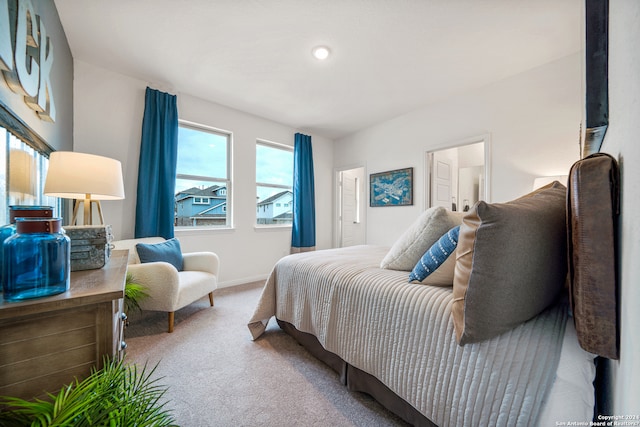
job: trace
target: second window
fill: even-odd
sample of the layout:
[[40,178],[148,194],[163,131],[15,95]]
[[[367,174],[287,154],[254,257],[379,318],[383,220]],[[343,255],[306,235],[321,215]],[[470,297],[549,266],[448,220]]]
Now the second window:
[[292,224],[293,194],[292,190],[293,178],[293,148],[288,146],[259,140],[256,145],[256,189],[257,193],[256,220],[257,225],[288,225]]

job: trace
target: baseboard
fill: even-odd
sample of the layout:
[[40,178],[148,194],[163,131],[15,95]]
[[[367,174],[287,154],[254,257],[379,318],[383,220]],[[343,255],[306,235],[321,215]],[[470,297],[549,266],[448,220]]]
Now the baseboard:
[[234,286],[241,285],[253,282],[264,281],[268,278],[268,274],[261,275],[251,276],[243,278],[228,281],[220,282],[218,284],[218,288],[225,288]]

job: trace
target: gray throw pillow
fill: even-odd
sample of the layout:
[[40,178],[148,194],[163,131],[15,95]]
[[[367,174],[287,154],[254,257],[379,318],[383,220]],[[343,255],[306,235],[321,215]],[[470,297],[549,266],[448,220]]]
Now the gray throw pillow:
[[494,203],[478,202],[464,218],[460,230],[456,256],[453,290],[454,303],[452,309],[457,341],[460,345],[486,340],[505,332],[536,316],[556,301],[565,284],[567,272],[566,188],[557,181],[528,195],[507,203]]

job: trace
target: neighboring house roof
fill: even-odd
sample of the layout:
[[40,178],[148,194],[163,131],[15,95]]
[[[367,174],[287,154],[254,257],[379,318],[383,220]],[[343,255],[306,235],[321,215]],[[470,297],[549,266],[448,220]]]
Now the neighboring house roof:
[[214,193],[221,189],[226,188],[226,186],[212,185],[212,186],[205,188],[192,187],[188,189],[176,193],[176,200],[181,201],[191,197],[207,197],[211,198],[215,197],[226,198],[226,196],[218,196]]
[[258,206],[265,205],[272,203],[276,200],[282,197],[288,193],[292,195],[292,191],[288,190],[286,190],[269,197],[258,203]]
[[223,206],[227,204],[227,202],[225,201],[223,202],[218,204],[214,206],[208,208],[200,212],[199,214],[205,214],[212,210],[213,210],[221,206]]
[[288,211],[274,217],[272,218],[275,220],[292,220],[293,216],[292,211]]
[[226,213],[208,213],[215,209],[221,206],[226,205],[226,201],[213,206],[208,208],[196,214],[191,216],[190,218],[202,218],[211,217],[209,218],[218,217],[226,217]]
[[223,187],[217,185],[213,185],[205,188],[193,187],[179,192],[176,194],[187,194],[199,196],[205,196]]

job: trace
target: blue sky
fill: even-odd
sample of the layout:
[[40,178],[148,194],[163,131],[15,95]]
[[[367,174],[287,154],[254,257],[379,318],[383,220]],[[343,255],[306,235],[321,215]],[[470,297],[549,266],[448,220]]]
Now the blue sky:
[[[225,179],[227,178],[227,136],[180,126],[179,131],[179,141],[180,147],[178,155],[177,174],[184,174]],[[257,182],[292,186],[293,162],[293,151],[284,150],[261,144],[256,144],[256,158]],[[214,182],[177,179],[176,184],[176,192],[196,186],[209,186],[216,183]],[[259,200],[262,200],[282,190],[266,187],[257,188]]]
[[[256,182],[263,183],[292,186],[293,166],[293,152],[288,150],[284,150],[261,144],[256,144]],[[259,200],[263,200],[268,197],[283,190],[281,189],[266,187],[258,187],[258,196]]]

